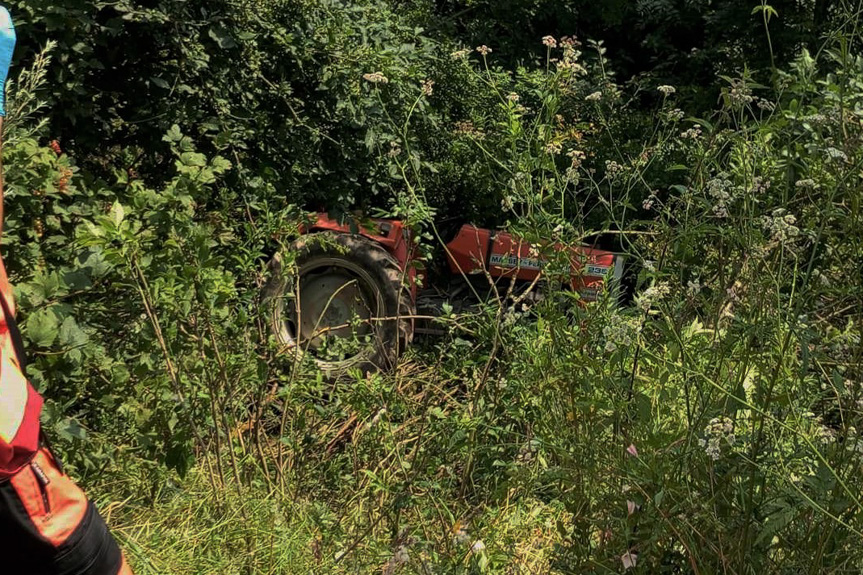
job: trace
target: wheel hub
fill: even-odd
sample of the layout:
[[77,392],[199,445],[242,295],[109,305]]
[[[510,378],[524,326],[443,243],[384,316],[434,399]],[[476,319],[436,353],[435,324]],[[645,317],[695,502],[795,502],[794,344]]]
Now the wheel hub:
[[[312,350],[319,350],[329,341],[340,339],[347,341],[356,340],[363,341],[373,330],[370,321],[373,317],[372,309],[357,277],[348,270],[340,267],[331,267],[320,270],[313,270],[301,275],[298,303],[299,307],[298,343]],[[296,308],[292,314],[296,319]]]

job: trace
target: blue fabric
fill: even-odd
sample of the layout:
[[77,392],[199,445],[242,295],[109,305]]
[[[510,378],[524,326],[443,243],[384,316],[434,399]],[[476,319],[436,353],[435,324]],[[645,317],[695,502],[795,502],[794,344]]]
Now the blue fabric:
[[5,106],[5,86],[16,42],[16,35],[11,16],[5,7],[0,7],[0,116],[5,117],[6,113]]

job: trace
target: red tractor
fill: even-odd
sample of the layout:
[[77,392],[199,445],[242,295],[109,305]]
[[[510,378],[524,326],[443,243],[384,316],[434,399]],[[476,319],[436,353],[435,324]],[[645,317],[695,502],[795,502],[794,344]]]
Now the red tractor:
[[[302,228],[302,236],[292,245],[293,262],[289,266],[280,254],[271,261],[271,279],[264,292],[271,328],[282,348],[299,360],[311,360],[328,378],[338,377],[356,369],[367,371],[391,368],[416,333],[435,333],[428,320],[447,307],[462,309],[465,301],[479,302],[498,282],[507,285],[498,292],[514,293],[513,286],[534,287],[551,259],[532,246],[507,232],[462,225],[445,243],[446,262],[438,276],[430,279],[418,258],[411,232],[400,220],[376,219],[359,227],[342,223],[321,212],[313,223]],[[578,293],[582,301],[593,301],[610,277],[621,279],[622,255],[585,246],[573,247],[555,246],[551,254],[568,262],[566,287]]]

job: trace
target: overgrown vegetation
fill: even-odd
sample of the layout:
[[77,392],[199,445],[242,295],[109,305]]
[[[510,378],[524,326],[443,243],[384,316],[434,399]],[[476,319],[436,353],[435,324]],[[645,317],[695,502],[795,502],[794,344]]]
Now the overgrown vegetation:
[[[478,16],[491,3],[247,2],[76,2],[12,2],[22,39],[20,77],[13,83],[4,152],[7,188],[3,253],[16,290],[32,361],[30,376],[47,397],[44,422],[74,474],[96,496],[139,573],[569,573],[623,571],[654,573],[845,573],[863,569],[861,332],[863,74],[858,7],[851,3],[722,3],[628,2],[601,14],[577,3],[509,2],[488,18]],[[304,209],[397,216],[416,229],[429,258],[439,246],[439,229],[455,217],[514,230],[527,238],[575,245],[590,237],[612,238],[638,272],[633,303],[621,307],[610,297],[585,306],[555,290],[553,273],[534,289],[543,296],[514,302],[505,291],[471,313],[441,317],[449,336],[420,342],[394,371],[333,384],[299,368],[271,342],[259,299],[269,257],[293,239]],[[707,25],[711,58],[671,59],[688,49],[676,33]],[[647,31],[628,40],[612,32],[635,18]]]

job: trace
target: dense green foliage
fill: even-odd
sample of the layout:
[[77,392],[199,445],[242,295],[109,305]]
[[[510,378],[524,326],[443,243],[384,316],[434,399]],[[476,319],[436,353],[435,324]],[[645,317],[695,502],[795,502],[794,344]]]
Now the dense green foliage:
[[[863,72],[857,6],[841,2],[497,2],[171,1],[12,2],[22,40],[5,133],[6,213],[3,247],[33,361],[30,376],[47,397],[44,422],[75,474],[97,495],[139,573],[482,573],[639,571],[645,573],[860,572],[862,553],[863,382],[863,245]],[[297,366],[270,341],[259,299],[268,257],[293,239],[303,208],[399,216],[419,232],[424,253],[435,254],[441,229],[456,218],[506,226],[528,238],[575,245],[590,236],[613,237],[638,273],[634,302],[622,308],[610,296],[588,306],[557,290],[553,265],[531,296],[503,290],[475,312],[442,317],[450,335],[418,344],[393,373],[331,384]]]

